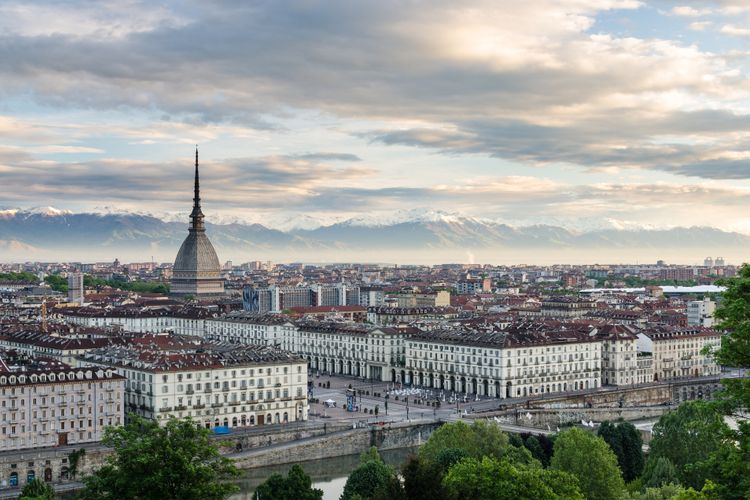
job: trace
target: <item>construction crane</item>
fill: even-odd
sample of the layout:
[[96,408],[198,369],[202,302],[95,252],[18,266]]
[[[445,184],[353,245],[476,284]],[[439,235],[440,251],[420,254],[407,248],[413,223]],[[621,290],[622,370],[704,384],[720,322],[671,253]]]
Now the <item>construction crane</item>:
[[43,299],[41,306],[42,331],[46,333],[47,333],[47,316],[46,295]]

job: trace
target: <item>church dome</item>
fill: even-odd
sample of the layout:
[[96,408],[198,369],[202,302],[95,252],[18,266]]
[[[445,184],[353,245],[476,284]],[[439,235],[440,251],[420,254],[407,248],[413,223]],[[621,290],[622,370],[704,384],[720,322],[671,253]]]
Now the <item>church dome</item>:
[[175,259],[173,270],[173,275],[178,278],[182,272],[197,273],[197,277],[205,276],[209,274],[213,277],[220,274],[221,268],[218,257],[213,246],[205,233],[206,232],[190,232],[182,244]]

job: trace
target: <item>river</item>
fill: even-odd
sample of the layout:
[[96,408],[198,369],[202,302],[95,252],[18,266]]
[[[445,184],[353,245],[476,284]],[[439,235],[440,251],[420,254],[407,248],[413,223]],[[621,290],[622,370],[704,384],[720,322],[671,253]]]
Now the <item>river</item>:
[[[311,478],[315,488],[323,489],[323,500],[338,500],[343,491],[348,475],[359,465],[359,455],[349,455],[340,457],[329,458],[324,460],[308,461],[299,463]],[[293,464],[285,464],[244,470],[241,476],[236,482],[241,488],[240,492],[231,496],[229,500],[251,500],[255,488],[263,482],[274,473],[286,474]],[[381,456],[386,463],[399,469],[409,455],[415,452],[417,448],[403,448],[405,449],[389,450],[380,452]]]

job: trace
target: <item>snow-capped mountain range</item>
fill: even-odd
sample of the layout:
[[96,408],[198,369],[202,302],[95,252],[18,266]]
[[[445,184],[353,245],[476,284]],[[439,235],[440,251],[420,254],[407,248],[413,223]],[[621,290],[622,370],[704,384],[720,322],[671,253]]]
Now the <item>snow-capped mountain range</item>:
[[[552,220],[531,224],[517,221],[513,224],[499,219],[472,217],[456,213],[425,209],[415,209],[388,213],[376,213],[354,218],[301,216],[265,217],[256,221],[230,217],[208,217],[207,231],[222,258],[253,260],[266,258],[310,261],[331,260],[358,261],[358,256],[369,255],[378,260],[397,261],[397,255],[412,255],[411,261],[431,261],[439,255],[447,255],[456,260],[479,253],[484,259],[510,252],[523,258],[533,254],[556,255],[562,252],[577,254],[588,251],[606,254],[615,250],[625,257],[647,250],[659,256],[669,251],[687,252],[691,255],[742,255],[750,245],[750,236],[709,227],[644,228],[628,221],[583,219],[571,226]],[[187,213],[135,213],[104,207],[93,213],[75,213],[50,207],[28,209],[0,209],[0,260],[83,258],[88,255],[126,256],[130,255],[151,256],[170,261],[187,233]]]

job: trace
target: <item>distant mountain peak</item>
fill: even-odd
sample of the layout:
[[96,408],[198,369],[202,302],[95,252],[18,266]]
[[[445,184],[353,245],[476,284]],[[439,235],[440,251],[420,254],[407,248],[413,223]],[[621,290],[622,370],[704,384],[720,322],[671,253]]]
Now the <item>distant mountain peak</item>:
[[[209,217],[208,233],[221,258],[237,258],[251,260],[285,255],[291,260],[309,257],[356,261],[369,254],[381,259],[385,255],[414,255],[413,262],[428,261],[439,255],[461,256],[468,252],[488,255],[492,258],[504,252],[524,259],[532,250],[552,257],[565,250],[576,255],[582,251],[592,251],[605,256],[614,253],[631,259],[635,252],[649,252],[649,256],[661,257],[665,248],[685,255],[719,251],[726,255],[731,251],[743,256],[750,245],[750,236],[711,227],[644,228],[634,223],[600,219],[583,220],[575,228],[556,223],[552,220],[534,220],[532,224],[509,224],[499,219],[470,217],[453,212],[420,208],[340,220],[335,215],[319,218],[314,215],[275,216],[258,213],[257,221],[244,221],[237,217]],[[107,258],[129,254],[149,258],[153,256],[168,260],[174,257],[187,228],[187,214],[172,213],[170,217],[116,210],[105,207],[95,213],[76,213],[51,207],[41,207],[27,210],[12,208],[0,210],[0,227],[2,259],[24,259],[31,255],[60,260],[72,255],[90,258]]]
[[50,206],[46,206],[42,207],[33,207],[29,209],[22,211],[31,214],[53,217],[72,214],[73,212],[67,210],[63,210]]

